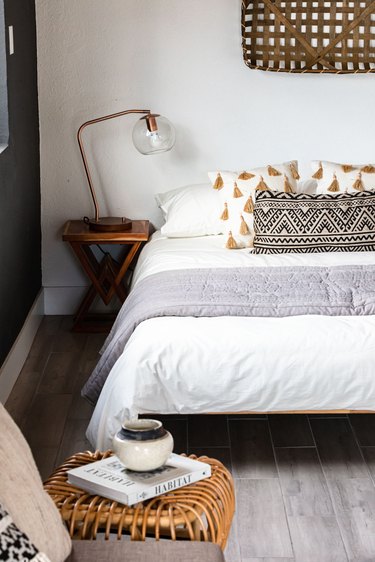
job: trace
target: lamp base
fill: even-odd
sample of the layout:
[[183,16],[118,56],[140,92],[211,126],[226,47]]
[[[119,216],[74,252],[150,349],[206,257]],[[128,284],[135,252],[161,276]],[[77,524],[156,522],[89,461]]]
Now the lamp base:
[[118,232],[127,231],[132,229],[132,221],[124,217],[104,217],[97,219],[89,219],[88,217],[84,217],[84,222],[89,225],[89,229],[94,231],[103,232]]

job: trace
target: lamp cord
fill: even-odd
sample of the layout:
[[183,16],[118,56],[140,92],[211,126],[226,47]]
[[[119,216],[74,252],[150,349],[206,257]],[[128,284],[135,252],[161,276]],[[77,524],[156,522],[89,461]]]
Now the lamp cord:
[[114,258],[113,257],[110,253],[111,252],[106,251],[102,248],[100,244],[96,244],[96,246],[104,256],[110,256],[114,262],[118,264],[119,265],[121,265],[119,261]]

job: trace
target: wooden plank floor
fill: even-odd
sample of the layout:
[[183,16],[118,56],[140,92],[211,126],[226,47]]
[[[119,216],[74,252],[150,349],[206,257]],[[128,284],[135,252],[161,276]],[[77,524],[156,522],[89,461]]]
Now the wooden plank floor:
[[[210,455],[220,459],[230,468],[235,479],[237,494],[237,510],[226,554],[227,562],[356,562],[375,561],[375,416],[361,414],[346,416],[299,415],[251,416],[162,416],[166,427],[174,434],[177,452],[191,452]],[[104,337],[100,335],[74,334],[70,332],[71,321],[70,317],[46,317],[41,325],[26,363],[6,406],[22,429],[32,449],[43,478],[66,457],[75,452],[91,448],[85,437],[85,431],[93,409],[80,397],[80,388],[95,366]]]

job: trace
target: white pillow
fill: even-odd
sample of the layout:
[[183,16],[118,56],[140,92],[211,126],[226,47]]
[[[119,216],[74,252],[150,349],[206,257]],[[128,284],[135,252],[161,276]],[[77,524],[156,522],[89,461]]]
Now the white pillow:
[[297,160],[283,163],[256,168],[248,168],[244,171],[240,172],[216,170],[207,174],[214,188],[218,192],[221,203],[220,215],[224,224],[224,231],[227,236],[225,246],[229,249],[251,247],[253,239],[253,209],[255,202],[255,189],[268,189],[276,191],[297,191],[298,167]]
[[343,164],[326,161],[312,161],[311,164],[313,172],[313,176],[317,181],[318,185],[317,190],[317,194],[329,193],[333,194],[347,192],[356,192],[366,190],[371,190],[375,189],[375,166],[370,164],[366,165],[350,164]]
[[163,213],[166,222],[161,229],[162,235],[172,238],[187,237],[195,237],[209,235],[223,234],[223,226],[220,220],[220,201],[217,194],[208,183],[192,185],[184,186],[165,193],[160,193],[155,196],[156,201]]

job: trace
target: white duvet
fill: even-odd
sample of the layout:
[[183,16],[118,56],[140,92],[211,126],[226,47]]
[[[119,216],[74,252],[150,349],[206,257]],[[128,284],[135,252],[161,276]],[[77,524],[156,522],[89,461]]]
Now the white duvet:
[[[283,318],[222,317],[216,318],[166,317],[147,320],[137,327],[106,381],[89,425],[87,435],[93,446],[102,450],[111,447],[112,438],[124,419],[142,413],[198,413],[213,412],[327,410],[343,409],[358,410],[375,410],[375,316],[345,317],[299,316]],[[208,267],[246,267],[292,265],[322,266],[356,264],[375,264],[375,252],[308,254],[252,255],[248,249],[232,251],[224,249],[222,236],[181,239],[164,239],[158,231],[142,252],[134,275],[133,286],[148,275],[168,270]]]

